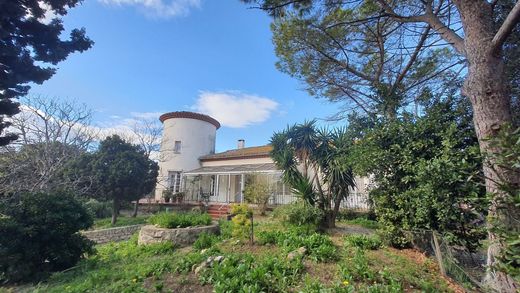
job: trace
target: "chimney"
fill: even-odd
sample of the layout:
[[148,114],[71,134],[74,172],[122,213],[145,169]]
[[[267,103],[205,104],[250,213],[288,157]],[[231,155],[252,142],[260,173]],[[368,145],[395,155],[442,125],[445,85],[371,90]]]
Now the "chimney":
[[240,139],[238,140],[237,149],[243,149],[245,146],[245,141],[244,139]]

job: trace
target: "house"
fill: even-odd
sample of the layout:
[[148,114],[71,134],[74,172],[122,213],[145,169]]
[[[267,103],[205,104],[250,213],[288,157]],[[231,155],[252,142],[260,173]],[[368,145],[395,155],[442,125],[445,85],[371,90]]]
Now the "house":
[[[270,157],[271,145],[246,147],[243,139],[237,140],[237,148],[215,154],[216,131],[220,128],[220,123],[215,119],[207,115],[184,111],[166,113],[160,116],[160,120],[163,124],[163,135],[160,148],[159,175],[155,193],[155,202],[164,202],[163,195],[164,190],[169,190],[173,193],[184,192],[184,201],[191,202],[209,201],[211,203],[227,204],[244,202],[243,192],[246,185],[253,181],[261,181],[269,185],[272,195],[269,203],[274,205],[290,203],[298,199],[291,192],[290,188],[281,179],[282,172],[278,169]],[[361,208],[366,206],[366,178],[357,178],[358,187],[354,191],[354,196],[350,197],[351,204]]]

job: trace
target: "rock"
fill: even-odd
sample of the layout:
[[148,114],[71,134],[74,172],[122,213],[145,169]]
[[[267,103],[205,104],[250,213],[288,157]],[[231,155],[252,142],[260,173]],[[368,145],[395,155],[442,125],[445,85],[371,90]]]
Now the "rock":
[[206,263],[203,263],[201,264],[197,267],[195,268],[194,272],[197,276],[199,274],[201,270],[205,269],[207,267]]
[[205,262],[206,264],[211,265],[214,259],[213,255],[212,257],[211,255],[210,258],[209,256]]
[[291,252],[287,255],[287,260],[291,261],[292,260],[296,259],[297,257],[301,257],[305,255],[307,250],[305,247],[301,247],[296,250]]
[[224,256],[218,255],[220,256],[217,256],[214,258],[214,262],[216,262],[220,263],[224,258]]

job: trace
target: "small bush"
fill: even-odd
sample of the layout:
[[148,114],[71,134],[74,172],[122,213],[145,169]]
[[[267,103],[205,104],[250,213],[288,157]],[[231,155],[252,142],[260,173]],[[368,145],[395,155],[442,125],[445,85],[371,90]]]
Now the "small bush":
[[196,249],[206,249],[211,247],[216,243],[220,240],[219,239],[217,235],[206,233],[204,232],[199,235],[198,239],[194,242],[193,247]]
[[231,207],[231,214],[235,216],[232,219],[232,236],[239,238],[250,238],[251,228],[251,223],[252,209],[246,204],[232,204]]
[[92,252],[92,242],[77,232],[89,228],[92,224],[91,216],[81,203],[68,194],[58,193],[37,193],[31,194],[27,193],[20,196],[16,196],[3,200],[0,205],[0,283],[7,282],[34,281],[46,276],[49,272],[62,270],[74,266],[86,252]]
[[210,215],[208,214],[195,213],[191,212],[187,213],[176,213],[162,212],[154,215],[149,218],[148,222],[159,227],[164,228],[181,228],[193,226],[206,225],[210,225],[212,220]]
[[317,226],[323,218],[323,212],[318,208],[310,205],[302,201],[300,201],[293,203],[289,204],[278,207],[274,210],[273,214],[275,218],[278,218],[284,222],[295,225],[313,225]]
[[231,206],[230,211],[232,215],[238,215],[240,214],[245,215],[248,217],[250,217],[252,213],[252,209],[246,204],[231,204]]
[[225,239],[232,238],[233,224],[232,222],[225,219],[220,219],[219,222],[220,234],[221,238]]
[[378,249],[382,246],[382,240],[377,235],[373,235],[367,236],[369,235],[352,234],[354,235],[349,235],[345,237],[345,242],[347,245],[357,247],[361,249],[377,250]]

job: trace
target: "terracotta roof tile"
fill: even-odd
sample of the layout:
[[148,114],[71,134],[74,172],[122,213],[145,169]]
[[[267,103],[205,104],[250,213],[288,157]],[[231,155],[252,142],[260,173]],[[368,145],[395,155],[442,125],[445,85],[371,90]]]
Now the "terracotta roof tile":
[[235,159],[254,158],[269,157],[269,154],[272,149],[272,145],[263,145],[265,146],[248,147],[240,149],[236,149],[230,150],[223,152],[204,156],[200,157],[200,160],[203,161],[222,160]]
[[218,129],[219,129],[221,125],[220,124],[217,120],[207,115],[193,112],[183,111],[179,111],[175,112],[171,112],[163,114],[159,117],[159,121],[163,122],[168,119],[177,118],[186,118],[199,120],[207,122],[212,124]]

